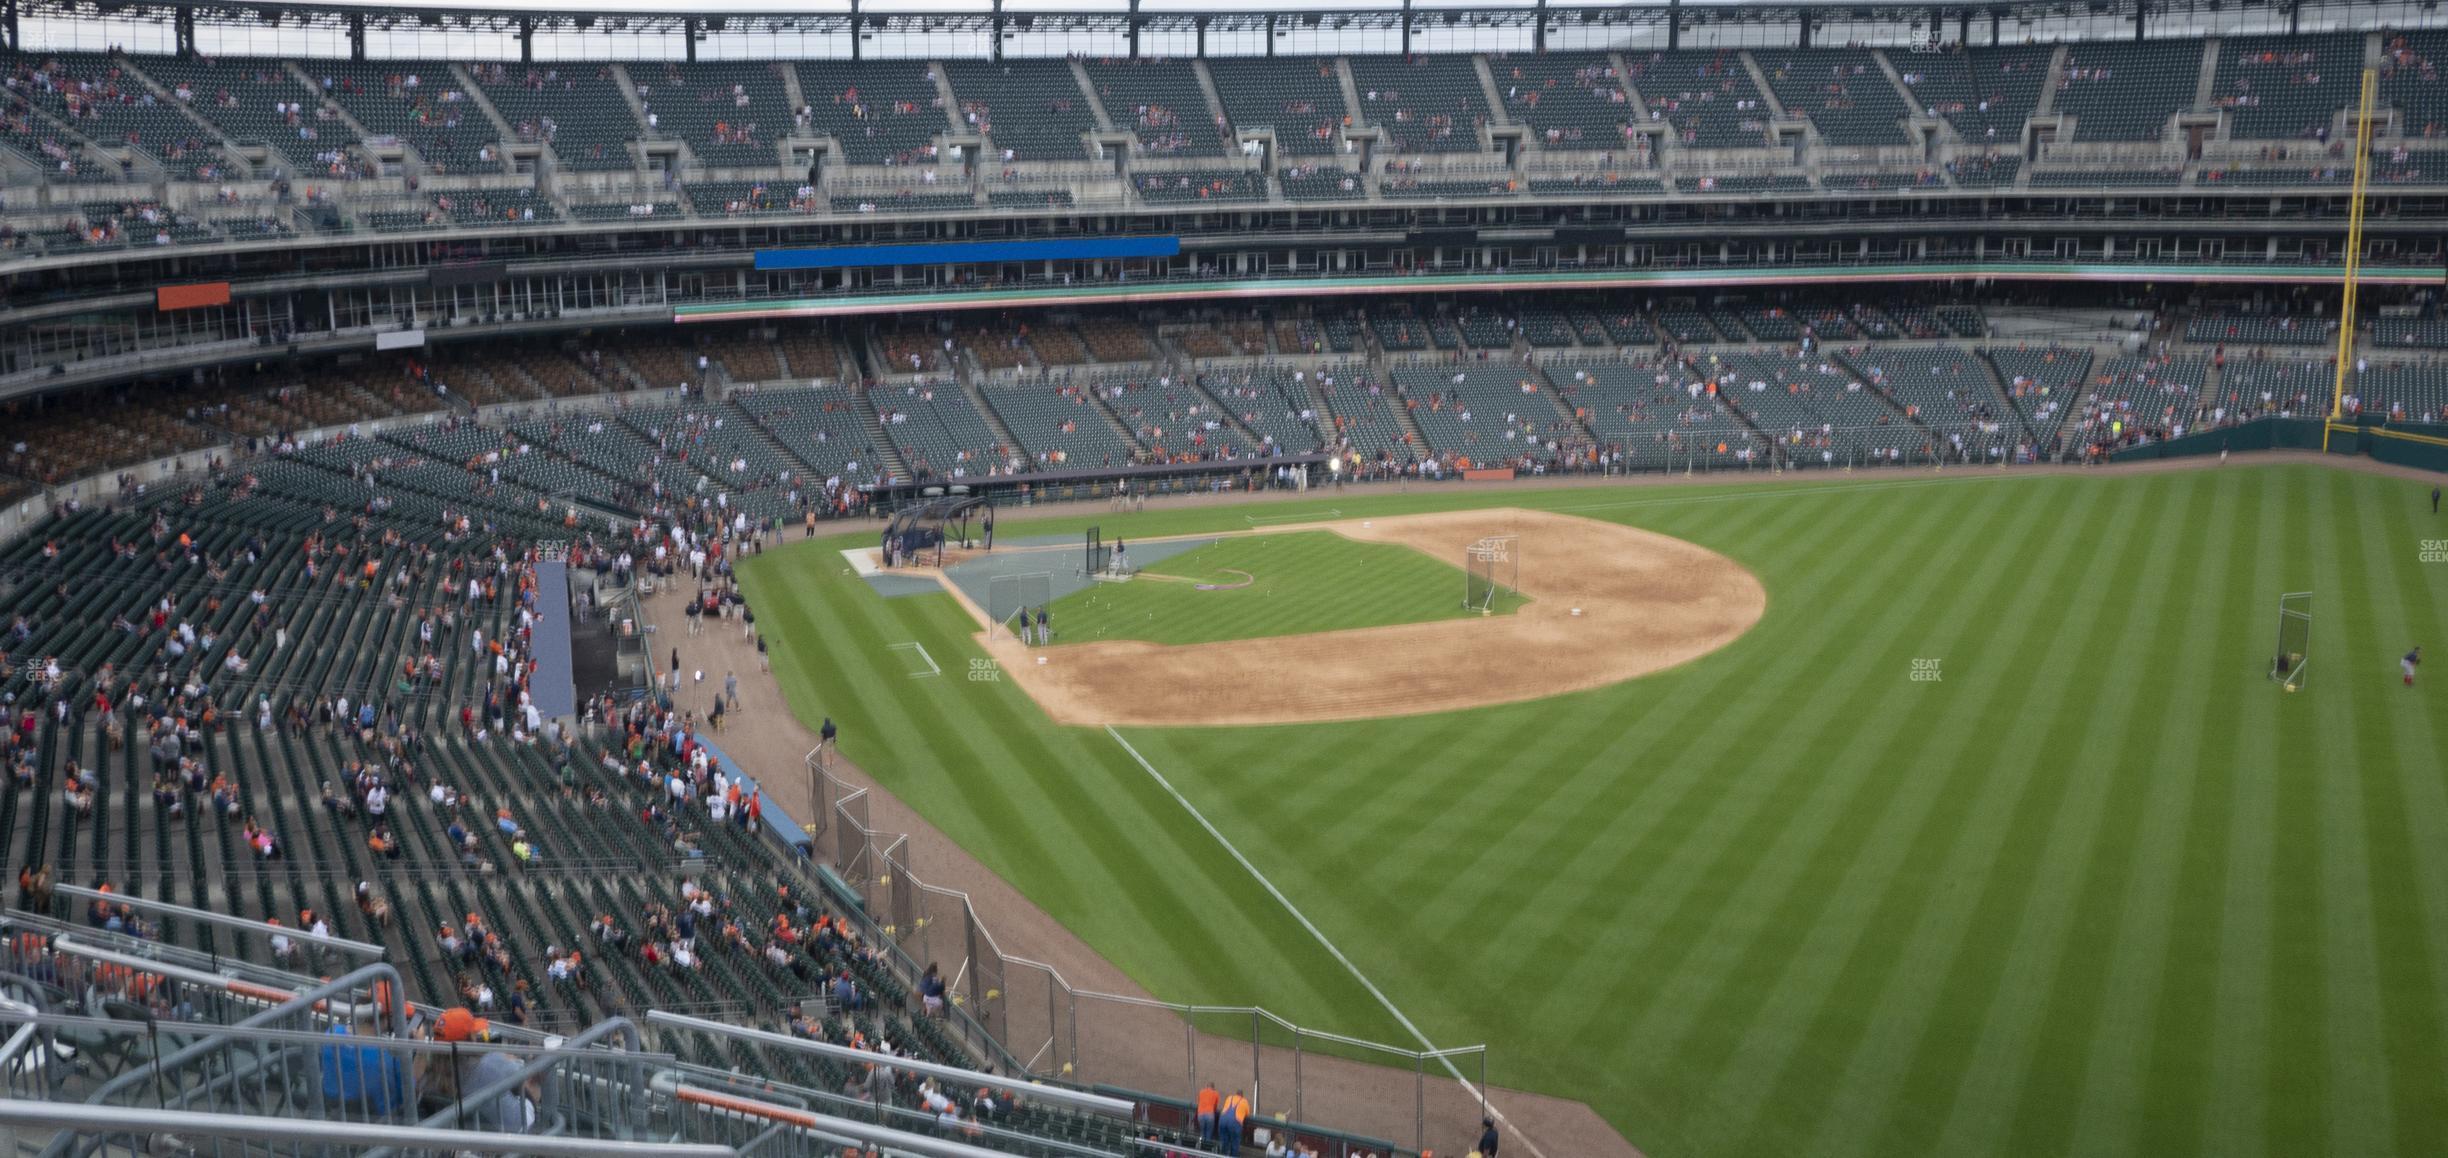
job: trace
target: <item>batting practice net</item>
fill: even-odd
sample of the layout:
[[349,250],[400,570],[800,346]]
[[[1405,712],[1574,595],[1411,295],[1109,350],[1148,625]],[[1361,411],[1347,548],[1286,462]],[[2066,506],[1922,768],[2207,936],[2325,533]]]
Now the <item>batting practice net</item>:
[[1110,564],[1110,549],[1103,540],[1100,527],[1090,527],[1085,531],[1084,557],[1082,574],[1091,576],[1103,573]]
[[2270,666],[2270,678],[2292,690],[2303,685],[2307,668],[2312,619],[2311,604],[2312,592],[2281,594],[2278,612],[2278,640]]
[[1465,609],[1489,612],[1500,593],[1518,590],[1518,536],[1484,536],[1466,548],[1465,572],[1466,576]]
[[992,621],[991,638],[1021,638],[1018,619],[1022,615],[1033,616],[1050,602],[1051,575],[1047,571],[991,576],[988,587],[988,611]]

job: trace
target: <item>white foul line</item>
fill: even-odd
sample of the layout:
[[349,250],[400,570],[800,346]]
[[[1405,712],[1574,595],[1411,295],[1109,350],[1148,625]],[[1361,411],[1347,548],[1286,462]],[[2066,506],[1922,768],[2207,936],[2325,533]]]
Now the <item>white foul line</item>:
[[925,650],[921,644],[915,641],[891,644],[888,649],[897,650],[908,649],[914,651],[929,668],[927,672],[909,672],[909,678],[925,678],[941,675],[940,668]]
[[[1438,1048],[1390,1000],[1313,922],[1132,745],[1110,724],[1104,730],[1178,803],[1334,958],[1345,968],[1384,1009],[1430,1053]],[[1448,1057],[1439,1056],[1437,1060],[1462,1088],[1481,1101],[1492,1119],[1506,1125],[1534,1158],[1547,1157],[1522,1131],[1512,1125],[1459,1070]]]

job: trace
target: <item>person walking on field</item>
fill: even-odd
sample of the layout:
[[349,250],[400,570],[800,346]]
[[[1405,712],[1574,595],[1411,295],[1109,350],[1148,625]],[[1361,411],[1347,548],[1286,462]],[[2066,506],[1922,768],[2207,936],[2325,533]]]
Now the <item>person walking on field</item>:
[[2401,668],[2404,685],[2408,687],[2414,686],[2417,668],[2420,662],[2420,649],[2418,645],[2401,659]]
[[1211,1083],[1202,1086],[1198,1093],[1195,1104],[1195,1121],[1202,1143],[1213,1143],[1217,1137],[1217,1118],[1219,1106],[1219,1095]]
[[2431,501],[2432,511],[2435,516],[2439,514],[2442,494],[2441,488],[2435,485],[2431,492]]
[[1483,1118],[1483,1131],[1476,1149],[1483,1158],[1497,1158],[1500,1144],[1500,1135],[1491,1118]]

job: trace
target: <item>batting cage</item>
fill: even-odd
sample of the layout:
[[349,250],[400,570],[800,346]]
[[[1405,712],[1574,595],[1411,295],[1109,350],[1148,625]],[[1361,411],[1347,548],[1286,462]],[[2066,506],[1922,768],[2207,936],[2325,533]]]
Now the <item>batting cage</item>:
[[2281,594],[2278,612],[2278,640],[2270,666],[2270,678],[2291,691],[2303,686],[2306,674],[2312,618],[2310,592]]
[[1466,547],[1465,571],[1466,575],[1465,609],[1489,613],[1501,594],[1518,590],[1518,536],[1504,535],[1483,537]]
[[988,502],[983,496],[960,494],[947,497],[932,496],[892,513],[882,537],[888,563],[894,565],[943,566],[947,544],[968,542],[971,520],[986,511]]
[[990,629],[993,638],[1025,638],[1023,615],[1032,619],[1051,602],[1051,574],[1044,571],[991,576],[988,587],[988,612],[993,622]]

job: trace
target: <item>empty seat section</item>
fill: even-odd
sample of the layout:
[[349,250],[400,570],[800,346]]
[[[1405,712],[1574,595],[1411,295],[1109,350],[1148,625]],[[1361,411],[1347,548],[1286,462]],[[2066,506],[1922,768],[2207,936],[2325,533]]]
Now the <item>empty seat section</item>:
[[1259,439],[1261,453],[1299,454],[1314,451],[1322,446],[1313,402],[1309,399],[1305,383],[1295,384],[1289,371],[1268,368],[1255,370],[1213,372],[1198,378],[1206,393]]
[[1992,364],[2005,387],[2010,402],[2022,414],[2029,429],[2044,450],[2053,447],[2061,427],[2090,371],[2092,356],[2088,349],[2020,346],[2011,348],[1993,347],[1980,351]]
[[2365,38],[2360,34],[2312,34],[2308,35],[2228,37],[2221,42],[2213,91],[2214,104],[2228,115],[2231,137],[2256,140],[2299,139],[2323,136],[2336,124],[2338,113],[2358,103]]
[[176,180],[220,180],[235,173],[215,134],[187,117],[174,99],[161,99],[138,77],[127,72],[114,58],[89,54],[61,54],[44,57],[42,66],[20,74],[18,91],[61,122],[103,148],[127,147],[155,158]]
[[1802,193],[1812,191],[1808,176],[1796,174],[1743,174],[1739,175],[1677,177],[1677,189],[1684,193],[1705,193],[1753,195],[1775,193]]
[[503,171],[498,156],[492,156],[494,127],[462,89],[449,63],[430,61],[352,61],[326,60],[312,62],[308,69],[323,85],[326,93],[370,133],[393,136],[405,141],[435,171],[445,173],[493,173]]
[[1349,59],[1353,82],[1361,102],[1359,112],[1363,122],[1384,132],[1397,153],[1481,152],[1480,128],[1489,118],[1485,93],[1472,59],[1466,56],[1413,56],[1407,57],[1356,56]]
[[1645,361],[1607,362],[1550,371],[1559,397],[1596,438],[1600,451],[1633,470],[1653,470],[1741,466],[1757,458],[1757,438],[1706,389],[1701,379],[1681,364]]
[[1096,117],[1067,60],[1014,60],[1010,61],[954,61],[946,64],[962,123],[987,137],[998,158],[1024,162],[1085,160],[1090,157],[1082,136],[1098,129]]
[[[880,454],[876,450],[873,430],[848,387],[830,386],[776,390],[763,389],[737,397],[738,405],[788,452],[823,477],[840,476],[857,482],[883,467]],[[801,371],[799,356],[792,356],[792,369]]]
[[[2448,369],[2434,363],[2374,363],[2354,377],[2351,389],[2362,402],[2362,414],[2384,416],[2391,420],[2437,424],[2448,422]],[[2315,391],[2313,408],[2303,412],[2317,414],[2325,411],[2325,399]],[[2232,362],[2228,374],[2234,374]]]
[[1392,372],[1409,414],[1433,451],[1458,460],[1501,461],[1542,447],[1549,441],[1564,442],[1579,435],[1570,420],[1558,410],[1545,377],[1535,368],[1507,363],[1483,363],[1461,368],[1437,366],[1397,368]]
[[1003,447],[957,383],[943,381],[886,388],[868,392],[887,435],[900,450],[902,459],[917,477],[964,477],[1003,472],[1009,448]]
[[1190,62],[1162,60],[1107,60],[1089,63],[1086,68],[1100,104],[1115,127],[1133,131],[1143,152],[1158,156],[1223,156],[1228,143],[1228,134],[1218,130],[1218,114],[1211,109]]
[[1486,60],[1509,119],[1530,129],[1532,140],[1545,148],[1560,150],[1614,150],[1622,148],[1639,116],[1609,55],[1596,53],[1558,53],[1545,55],[1491,56]]
[[1901,123],[1910,112],[1868,49],[1821,49],[1790,52],[1754,51],[1753,57],[1787,114],[1808,118],[1817,128],[1822,139],[1831,144],[1857,146],[1904,145],[1910,143]]
[[578,171],[620,171],[637,166],[628,144],[639,137],[642,129],[609,65],[570,62],[558,64],[485,64],[470,66],[484,93],[519,141],[546,143],[562,166]]
[[792,183],[757,181],[730,181],[726,182],[693,182],[685,188],[691,207],[698,215],[708,217],[749,217],[815,213],[830,205],[817,199],[812,188]]
[[1279,154],[1286,156],[1327,156],[1337,152],[1337,134],[1347,121],[1346,101],[1332,58],[1218,58],[1206,62],[1229,123],[1238,131],[1272,130]]
[[1303,165],[1279,170],[1278,177],[1285,199],[1297,201],[1337,201],[1366,199],[1367,193],[1362,174],[1357,171],[1325,165]]
[[82,149],[74,136],[60,130],[36,112],[25,96],[11,90],[0,96],[0,140],[37,169],[61,179],[97,180],[108,179],[100,165]]
[[2142,141],[2163,139],[2174,114],[2191,109],[2200,78],[2203,42],[2197,39],[2140,42],[2087,42],[2067,45],[2065,67],[2054,105],[2057,112],[2075,117],[2075,141]]
[[2186,325],[2186,340],[2196,344],[2220,344],[2234,346],[2282,345],[2320,345],[2335,341],[2335,319],[2271,313],[2235,311],[2231,312],[2206,312],[2193,317]]
[[1858,376],[1904,409],[1907,417],[1928,428],[1962,457],[1985,461],[2002,461],[2023,435],[2023,429],[1976,354],[1963,346],[1883,344],[1846,349],[1839,356]]
[[1231,201],[1260,201],[1267,198],[1263,173],[1243,170],[1166,170],[1134,175],[1133,186],[1143,200],[1158,204]]
[[1768,108],[1735,51],[1676,51],[1626,57],[1631,81],[1653,117],[1672,125],[1677,140],[1686,146],[1705,149],[1767,147]]
[[1610,173],[1567,178],[1550,178],[1532,177],[1528,182],[1528,189],[1535,194],[1590,196],[1659,196],[1665,193],[1664,181],[1656,177],[1632,177]]
[[1814,465],[1838,465],[1856,462],[1891,461],[1925,452],[1929,437],[1839,364],[1813,355],[1794,357],[1758,352],[1720,353],[1716,379],[1721,397],[1750,417],[1763,434],[1770,436],[1789,460]]
[[[2427,138],[2448,132],[2448,88],[2441,85],[2441,62],[2448,62],[2448,31],[2384,32],[2376,100],[2401,112],[2403,135]],[[2354,99],[2359,101],[2359,78]]]
[[2044,44],[1955,50],[1941,53],[1893,54],[1889,58],[1922,114],[1946,119],[1967,144],[2014,147],[2048,80],[2055,49]]
[[840,144],[843,161],[858,165],[913,164],[933,159],[936,140],[947,132],[948,122],[940,91],[928,64],[912,60],[861,62],[831,60],[799,62],[796,66],[812,132],[832,136]]
[[656,117],[659,132],[680,137],[700,162],[710,167],[767,167],[777,164],[777,142],[792,131],[793,113],[781,71],[790,65],[778,62],[737,62],[703,63],[664,62],[630,64],[626,69],[646,108]]

